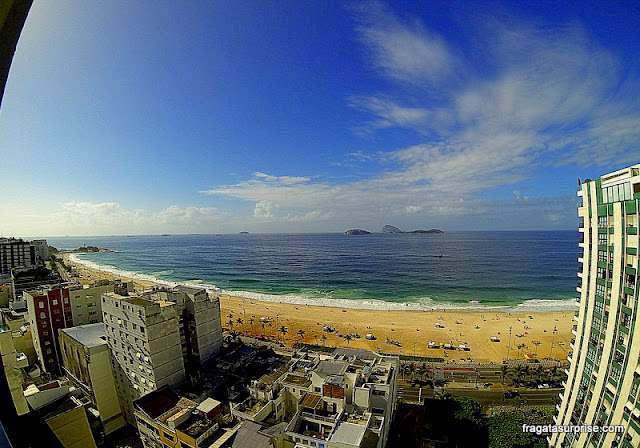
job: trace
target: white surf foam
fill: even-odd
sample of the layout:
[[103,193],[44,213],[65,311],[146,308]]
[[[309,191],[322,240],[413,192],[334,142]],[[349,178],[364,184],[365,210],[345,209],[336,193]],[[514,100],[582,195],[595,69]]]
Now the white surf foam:
[[506,305],[460,302],[453,302],[435,301],[429,297],[414,298],[410,301],[402,302],[394,302],[377,299],[345,299],[335,298],[328,295],[322,297],[293,293],[280,295],[238,290],[225,290],[218,287],[201,279],[196,279],[179,282],[174,282],[160,279],[152,275],[131,271],[126,271],[111,265],[105,265],[81,258],[76,254],[69,254],[69,260],[87,267],[123,277],[127,277],[136,280],[148,281],[171,287],[180,285],[193,286],[203,288],[212,293],[229,295],[258,301],[298,305],[305,305],[352,309],[364,309],[390,311],[395,310],[409,311],[456,310],[481,311],[486,310],[513,312],[538,312],[561,311],[575,311],[578,307],[575,299],[557,300],[546,300],[538,299],[528,300],[518,305]]

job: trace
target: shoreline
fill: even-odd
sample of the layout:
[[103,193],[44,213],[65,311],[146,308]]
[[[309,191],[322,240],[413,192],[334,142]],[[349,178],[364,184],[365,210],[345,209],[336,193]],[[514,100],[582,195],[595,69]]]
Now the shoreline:
[[[368,309],[267,301],[205,288],[220,297],[222,325],[230,330],[273,338],[290,346],[298,342],[331,346],[345,346],[399,354],[443,358],[460,362],[471,358],[473,362],[500,363],[505,359],[524,359],[525,354],[537,354],[538,358],[550,357],[565,361],[570,349],[569,344],[572,338],[573,311],[514,311],[491,309],[463,309],[459,308],[441,309]],[[132,280],[139,290],[156,286],[176,286],[178,282],[154,281],[152,276],[139,275],[127,276],[120,270],[99,269],[66,253],[63,260],[77,269],[82,283],[88,284],[101,279]],[[444,350],[439,344],[466,345],[470,351]],[[187,285],[207,287],[199,282],[180,282]],[[366,333],[374,334],[376,340],[365,340]],[[335,328],[335,332],[323,331],[324,326]],[[350,341],[338,335],[354,335]],[[287,327],[285,333],[276,330],[283,326]],[[428,348],[431,341],[439,348]],[[396,341],[399,345],[388,344],[387,340]],[[491,342],[492,337],[498,338],[501,342]]]
[[347,299],[327,297],[305,297],[298,294],[269,294],[255,291],[227,290],[222,289],[213,284],[200,280],[175,281],[160,279],[153,275],[123,270],[114,266],[106,266],[92,261],[79,258],[82,253],[72,252],[65,252],[64,257],[74,264],[78,264],[99,271],[107,272],[114,275],[140,281],[145,281],[170,287],[180,284],[203,288],[212,293],[240,297],[265,302],[304,306],[310,304],[321,307],[331,307],[379,311],[426,311],[439,310],[462,311],[528,313],[563,312],[573,312],[579,310],[574,298],[562,299],[526,299],[521,303],[513,305],[504,305],[493,302],[485,303],[457,302],[439,302],[426,299],[431,302],[417,301],[394,302],[381,299]]

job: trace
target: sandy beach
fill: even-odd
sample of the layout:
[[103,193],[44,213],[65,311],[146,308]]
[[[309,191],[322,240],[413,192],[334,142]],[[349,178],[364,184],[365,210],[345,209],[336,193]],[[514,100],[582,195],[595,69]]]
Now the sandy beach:
[[[506,359],[524,359],[526,354],[536,354],[538,358],[550,357],[565,360],[570,349],[569,344],[572,338],[573,311],[507,313],[493,310],[477,311],[456,310],[406,311],[391,311],[337,308],[325,306],[295,305],[286,303],[263,302],[253,299],[224,295],[220,295],[222,322],[225,327],[239,332],[275,338],[289,346],[299,342],[331,346],[346,346],[409,355],[441,357],[458,362],[470,358],[475,362],[501,362]],[[153,281],[132,279],[75,263],[65,254],[65,263],[76,267],[82,283],[86,284],[102,279],[120,279],[134,282],[137,290],[157,286]],[[466,345],[470,350],[443,350],[439,344]],[[340,335],[354,334],[349,342]],[[377,339],[365,340],[366,334],[371,334]],[[278,331],[283,325],[287,330],[285,334]],[[429,341],[434,342],[437,348],[429,348]],[[497,338],[500,342],[492,342],[491,337]],[[325,331],[325,327],[329,327],[335,331]],[[397,342],[391,345],[388,340]]]

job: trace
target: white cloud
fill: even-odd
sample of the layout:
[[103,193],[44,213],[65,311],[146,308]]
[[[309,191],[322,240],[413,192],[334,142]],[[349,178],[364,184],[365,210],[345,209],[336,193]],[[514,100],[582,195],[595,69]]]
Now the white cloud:
[[255,206],[254,213],[255,218],[265,218],[269,219],[274,217],[274,213],[279,206],[271,201],[263,200],[258,202]]
[[359,24],[357,28],[363,42],[371,54],[374,63],[384,71],[386,75],[396,80],[412,83],[434,83],[453,73],[457,65],[457,60],[452,56],[452,52],[445,40],[436,34],[429,31],[418,21],[403,22],[399,19],[385,6],[379,2],[367,2],[354,9]]
[[304,182],[311,180],[307,177],[293,176],[278,176],[268,175],[264,173],[259,172],[255,172],[254,177],[267,181],[277,183],[289,185]]

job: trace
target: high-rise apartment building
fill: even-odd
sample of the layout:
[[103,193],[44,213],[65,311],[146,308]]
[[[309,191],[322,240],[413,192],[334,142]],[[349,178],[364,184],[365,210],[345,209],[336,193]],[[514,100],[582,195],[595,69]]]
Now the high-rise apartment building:
[[578,260],[580,264],[578,276],[581,281],[577,288],[579,307],[573,327],[574,338],[571,344],[570,365],[565,391],[561,396],[556,425],[577,425],[624,426],[624,432],[597,432],[555,433],[549,438],[550,446],[557,447],[640,447],[640,333],[634,329],[638,310],[638,252],[639,246],[638,233],[640,201],[640,164],[628,168],[607,174],[595,180],[587,180],[579,187],[580,251]]
[[40,259],[37,247],[26,241],[21,239],[11,238],[0,238],[0,273],[9,273],[13,267],[27,267],[36,265]]
[[191,376],[197,379],[197,369],[214,355],[222,345],[222,330],[220,320],[220,306],[218,297],[209,297],[204,289],[179,287],[174,289],[155,291],[138,295],[123,295],[112,293],[102,294],[102,308],[106,337],[110,348],[117,389],[124,416],[128,423],[135,425],[133,410],[133,401],[165,385],[174,386],[184,382]]

